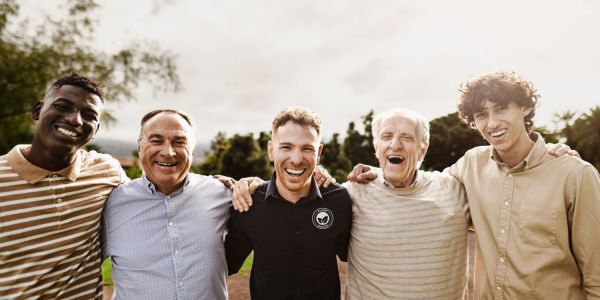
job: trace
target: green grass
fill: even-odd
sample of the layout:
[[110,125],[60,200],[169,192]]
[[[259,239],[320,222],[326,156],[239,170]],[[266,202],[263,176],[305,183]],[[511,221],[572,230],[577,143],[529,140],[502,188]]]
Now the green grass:
[[110,257],[103,262],[101,267],[102,271],[103,283],[104,285],[113,286],[112,275],[111,276],[112,265]]
[[250,254],[244,262],[240,270],[237,274],[244,275],[248,275],[250,272],[253,262],[253,254]]

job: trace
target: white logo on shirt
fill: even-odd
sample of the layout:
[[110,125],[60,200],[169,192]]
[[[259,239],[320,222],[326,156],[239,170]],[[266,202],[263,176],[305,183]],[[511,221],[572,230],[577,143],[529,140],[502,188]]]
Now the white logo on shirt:
[[313,212],[312,219],[314,226],[319,229],[327,229],[331,227],[333,223],[334,219],[333,213],[327,208],[318,208]]

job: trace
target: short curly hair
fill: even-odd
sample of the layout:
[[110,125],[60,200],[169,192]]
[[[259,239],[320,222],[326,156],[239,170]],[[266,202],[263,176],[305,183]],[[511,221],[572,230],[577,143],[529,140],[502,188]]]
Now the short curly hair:
[[293,107],[285,109],[278,113],[272,123],[272,133],[274,134],[278,128],[284,125],[289,121],[293,121],[292,122],[302,126],[306,126],[314,128],[319,136],[321,131],[321,119],[317,114],[306,108]]
[[56,80],[50,87],[46,93],[44,99],[46,100],[51,98],[62,86],[69,85],[78,87],[83,89],[90,93],[98,96],[103,103],[105,94],[104,86],[99,82],[93,79],[83,75],[76,73],[72,73],[63,76]]
[[511,71],[496,72],[479,76],[469,81],[460,88],[461,93],[458,100],[458,111],[461,119],[470,126],[474,128],[474,114],[481,111],[486,101],[490,101],[497,104],[506,105],[512,102],[523,108],[531,108],[530,113],[524,117],[525,124],[527,131],[531,131],[536,108],[540,97],[537,92],[532,83],[521,77]]

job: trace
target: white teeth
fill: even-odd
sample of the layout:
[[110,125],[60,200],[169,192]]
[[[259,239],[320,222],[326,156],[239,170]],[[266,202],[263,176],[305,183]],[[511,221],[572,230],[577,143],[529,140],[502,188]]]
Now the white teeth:
[[490,133],[491,136],[494,137],[498,137],[504,134],[505,132],[506,134],[507,129],[504,129],[502,130]]
[[77,134],[71,131],[59,127],[58,130],[60,133],[68,136],[75,137],[77,136]]
[[286,168],[285,171],[290,174],[293,175],[300,175],[304,173],[305,169],[292,169]]
[[158,165],[163,166],[173,166],[177,164],[175,163],[170,163],[160,162],[156,162]]

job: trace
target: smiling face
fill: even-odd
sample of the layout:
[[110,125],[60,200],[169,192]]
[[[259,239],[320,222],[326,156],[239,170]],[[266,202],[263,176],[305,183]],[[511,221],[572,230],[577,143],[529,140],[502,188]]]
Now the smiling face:
[[278,191],[286,200],[295,202],[303,196],[307,196],[310,191],[311,178],[315,167],[322,151],[319,135],[313,127],[300,125],[292,121],[288,121],[284,125],[280,126],[273,131],[272,139],[268,144],[268,152],[270,160],[274,162],[275,171],[277,176],[276,182]]
[[475,127],[489,144],[495,149],[501,158],[512,156],[513,153],[519,153],[519,158],[523,153],[527,153],[533,144],[528,135],[525,123],[525,118],[530,112],[530,108],[523,108],[512,102],[505,104],[496,103],[489,101],[484,101],[481,109],[473,114],[474,124]]
[[32,143],[32,151],[31,155],[35,156],[37,151],[48,151],[52,156],[61,157],[71,157],[93,137],[99,128],[100,119],[104,106],[100,97],[79,87],[71,85],[64,85],[55,91],[43,102],[36,103],[32,115],[34,120],[37,120],[36,129]]
[[419,161],[423,160],[427,150],[427,145],[423,145],[419,133],[419,127],[416,119],[402,114],[394,114],[387,117],[380,122],[374,141],[376,156],[378,158],[380,167],[384,174],[385,180],[395,187],[406,187],[412,185]]
[[165,194],[170,194],[182,186],[187,175],[192,162],[193,152],[195,142],[193,129],[189,123],[178,114],[174,113],[167,113],[163,112],[158,114],[147,120],[143,127],[139,144],[139,157],[144,171],[149,180],[156,186],[157,190]]

